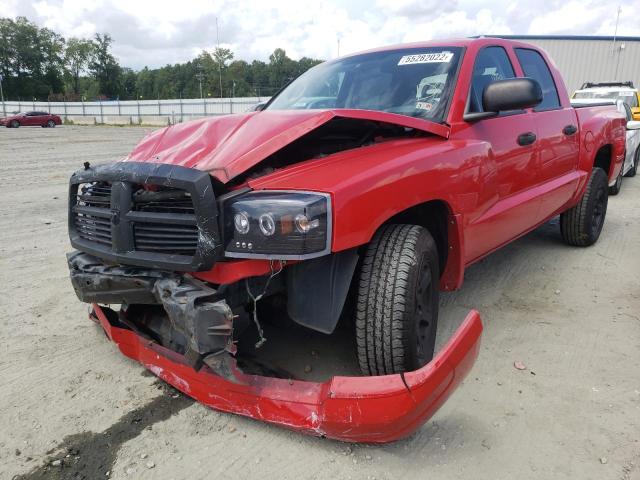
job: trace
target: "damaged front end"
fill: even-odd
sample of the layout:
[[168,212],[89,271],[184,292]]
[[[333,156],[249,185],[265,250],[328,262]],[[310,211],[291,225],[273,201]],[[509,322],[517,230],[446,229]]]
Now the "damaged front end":
[[[321,383],[247,373],[239,366],[233,328],[238,317],[225,299],[235,296],[224,289],[216,289],[190,276],[171,272],[105,264],[85,253],[77,252],[68,255],[72,284],[81,301],[92,303],[91,317],[126,356],[139,362],[156,375],[179,390],[211,408],[254,418],[309,434],[345,441],[383,443],[397,440],[410,434],[430,418],[456,388],[471,368],[479,352],[482,326],[478,312],[472,311],[452,337],[431,362],[416,371],[384,376],[354,377],[335,376]],[[119,311],[97,304],[122,304]]]
[[199,369],[204,361],[219,364],[215,358],[225,353],[235,354],[236,350],[233,340],[233,313],[228,304],[216,290],[194,278],[160,270],[142,270],[136,267],[103,265],[98,259],[82,252],[68,253],[71,283],[79,299],[85,303],[118,304],[126,305],[122,310],[122,321],[131,329],[139,333],[145,332],[182,355],[194,369]]
[[[478,354],[482,327],[479,315],[475,310],[471,312],[451,339],[430,363],[416,371],[393,375],[364,377],[334,377],[323,383],[318,383],[245,374],[237,366],[235,361],[228,355],[212,366],[209,362],[199,370],[194,370],[186,357],[129,328],[123,315],[93,304],[92,318],[100,324],[110,340],[114,342],[124,355],[137,361],[159,377],[187,395],[212,408],[261,420],[305,433],[344,441],[378,443],[390,442],[408,436],[430,418],[456,388],[471,368]],[[220,374],[220,363],[225,365],[225,375]]]
[[[322,192],[280,191],[249,192],[241,188],[229,193],[209,173],[175,165],[135,162],[120,163],[78,171],[71,177],[69,201],[69,229],[71,244],[78,250],[67,255],[71,280],[79,300],[92,304],[91,316],[125,355],[137,361],[177,389],[212,408],[255,418],[311,434],[347,441],[388,442],[407,436],[423,424],[455,389],[472,366],[478,353],[482,326],[478,313],[473,311],[435,358],[419,370],[393,375],[361,377],[335,376],[323,383],[297,380],[281,371],[256,369],[245,363],[240,337],[253,323],[258,333],[256,348],[265,341],[257,314],[259,301],[285,300],[286,314],[296,323],[329,335],[335,329],[344,307],[358,260],[357,248],[331,253],[331,196]],[[233,232],[243,227],[232,222],[247,217],[254,228],[240,239]],[[251,236],[258,226],[272,240],[265,242],[262,236]],[[267,222],[270,215],[276,216],[276,223]],[[117,310],[106,306],[119,305]]]

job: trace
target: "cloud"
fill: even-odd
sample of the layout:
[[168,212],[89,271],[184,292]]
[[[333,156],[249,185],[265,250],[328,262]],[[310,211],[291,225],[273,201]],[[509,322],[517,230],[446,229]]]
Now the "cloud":
[[[146,65],[153,67],[190,60],[204,49],[211,50],[216,44],[216,17],[218,21],[220,42],[234,51],[236,58],[267,60],[270,53],[277,47],[284,48],[293,59],[305,56],[328,59],[337,56],[339,42],[341,55],[382,45],[447,37],[461,37],[484,34],[584,34],[613,35],[618,0],[543,0],[536,2],[521,0],[328,0],[313,1],[265,0],[183,0],[176,2],[152,0],[3,0],[0,4],[0,17],[22,15],[67,37],[91,37],[97,32],[110,34],[114,41],[113,48],[122,65],[140,69]],[[618,35],[640,36],[640,27],[635,20],[640,0],[632,0],[631,4],[626,4],[620,17]]]

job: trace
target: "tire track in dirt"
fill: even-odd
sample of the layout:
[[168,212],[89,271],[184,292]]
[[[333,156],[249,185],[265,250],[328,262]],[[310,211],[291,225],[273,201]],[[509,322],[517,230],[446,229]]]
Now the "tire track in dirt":
[[13,480],[57,480],[81,478],[85,479],[107,478],[116,460],[118,452],[123,444],[137,437],[145,428],[150,428],[155,424],[166,420],[192,404],[193,400],[181,394],[159,380],[157,386],[163,390],[163,394],[155,398],[150,402],[127,413],[103,432],[83,432],[66,436],[53,451],[49,451],[44,461],[27,473],[13,476]]

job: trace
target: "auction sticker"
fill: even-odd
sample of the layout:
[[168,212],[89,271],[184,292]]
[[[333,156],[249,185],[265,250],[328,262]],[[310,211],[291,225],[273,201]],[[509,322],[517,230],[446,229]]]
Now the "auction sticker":
[[416,109],[427,111],[431,111],[433,107],[434,106],[430,103],[426,102],[417,102],[416,105]]
[[447,51],[443,51],[443,52],[406,55],[399,60],[398,65],[422,64],[427,63],[449,63],[453,57],[454,53]]

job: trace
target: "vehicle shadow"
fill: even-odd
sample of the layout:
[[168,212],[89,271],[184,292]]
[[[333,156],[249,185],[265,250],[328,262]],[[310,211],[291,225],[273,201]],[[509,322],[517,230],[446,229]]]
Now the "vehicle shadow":
[[[507,289],[527,280],[527,272],[532,268],[545,268],[544,254],[550,249],[567,249],[560,238],[558,220],[554,219],[468,268],[463,286],[459,291],[441,294],[438,332],[436,343],[436,352],[449,340],[472,308],[482,313],[485,308],[499,302]],[[287,318],[284,310],[276,314],[271,311],[272,319],[264,315],[261,319],[267,340],[261,348],[250,352],[251,360],[265,365],[268,370],[284,372],[287,377],[311,381],[325,381],[336,375],[360,375],[355,352],[353,325],[348,315],[342,318],[335,332],[329,335],[309,330],[296,324]],[[255,343],[258,339],[255,328],[251,326],[240,340],[246,344]],[[484,325],[491,322],[491,318],[482,317]]]

